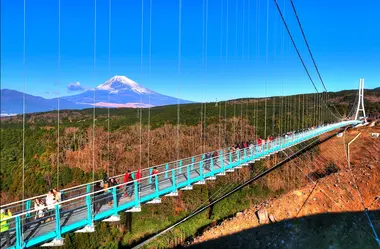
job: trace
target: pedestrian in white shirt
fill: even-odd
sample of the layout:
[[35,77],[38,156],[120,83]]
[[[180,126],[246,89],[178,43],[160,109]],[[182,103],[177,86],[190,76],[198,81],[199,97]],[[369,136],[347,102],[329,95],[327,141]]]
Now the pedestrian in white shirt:
[[50,220],[50,216],[53,220],[54,218],[54,210],[56,202],[54,195],[52,190],[50,190],[47,195],[46,198],[46,204],[48,211],[48,218],[47,222],[48,221]]

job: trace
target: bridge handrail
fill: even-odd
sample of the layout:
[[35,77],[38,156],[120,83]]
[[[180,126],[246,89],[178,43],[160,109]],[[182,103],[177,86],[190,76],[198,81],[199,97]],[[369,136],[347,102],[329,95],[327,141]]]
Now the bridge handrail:
[[[129,184],[137,182],[139,184],[138,182],[144,180],[148,179],[152,176],[146,176],[139,179],[135,179],[131,181],[125,183],[121,183],[117,185],[111,187],[105,188],[103,188],[99,190],[90,192],[83,195],[78,196],[65,200],[55,203],[54,206],[59,205],[60,205],[80,199],[89,196],[104,192],[108,190],[110,190],[114,188],[118,188]],[[33,209],[27,211],[20,213],[14,215],[5,219],[0,220],[2,221],[6,221],[14,218],[18,216],[21,216],[32,213],[37,211]],[[173,169],[169,169],[165,171],[161,172],[158,173],[157,176],[172,172],[174,170],[181,169],[186,167],[192,164],[192,163],[184,165],[183,165]],[[245,149],[239,149],[235,151],[224,154],[224,155],[228,156],[235,153],[236,154],[248,148],[243,148]],[[206,158],[208,159],[203,159],[202,161],[196,162],[198,163],[202,162],[209,161],[211,158]],[[217,157],[212,157],[212,158],[216,158]]]
[[[5,204],[3,204],[0,208],[4,208],[15,205],[21,203],[31,200],[37,199],[38,198],[42,198],[47,196],[47,194],[41,194],[43,195],[36,196],[21,200]],[[204,155],[205,154],[199,154],[194,156],[185,158],[179,160],[173,161],[166,163],[152,166],[148,168],[145,168],[140,171],[144,172],[149,171],[151,168],[164,166],[167,164],[171,164],[179,162],[179,161],[189,159],[193,157],[195,158],[196,157]],[[95,181],[74,186],[60,190],[58,191],[65,192],[75,189],[78,189],[86,186],[90,184],[91,185],[93,185],[97,183],[97,182],[101,182],[103,180],[97,180]],[[120,174],[115,176],[109,177],[110,178],[119,178],[126,174]],[[137,173],[137,170],[133,171],[130,173]]]
[[[197,155],[184,158],[178,160],[172,161],[165,163],[152,166],[147,168],[141,169],[141,173],[148,171],[152,168],[165,166],[167,164],[171,164],[178,163],[178,162],[205,155],[207,152],[205,153],[197,154]],[[11,206],[21,203],[31,200],[34,200],[38,198],[42,198],[47,196],[47,194],[42,194],[40,195],[21,200],[1,205],[0,208],[2,209]],[[58,191],[65,192],[75,189],[78,189],[84,187],[88,185],[93,185],[97,183],[97,182],[101,182],[103,180],[97,180],[95,181],[78,185],[67,188]],[[126,174],[124,173],[125,174],[121,174],[114,176],[108,178],[119,178]],[[223,148],[218,150],[218,151],[228,149],[229,147],[225,148]],[[130,173],[137,173],[138,170],[135,170]]]

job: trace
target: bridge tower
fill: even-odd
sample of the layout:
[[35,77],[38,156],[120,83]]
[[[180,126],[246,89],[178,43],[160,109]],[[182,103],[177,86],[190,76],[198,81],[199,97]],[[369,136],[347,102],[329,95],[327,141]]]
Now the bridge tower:
[[362,111],[364,119],[366,120],[366,115],[364,105],[364,80],[365,79],[361,78],[359,84],[359,88],[358,103],[357,110],[356,108],[355,120],[358,120],[359,116],[358,116],[360,111]]

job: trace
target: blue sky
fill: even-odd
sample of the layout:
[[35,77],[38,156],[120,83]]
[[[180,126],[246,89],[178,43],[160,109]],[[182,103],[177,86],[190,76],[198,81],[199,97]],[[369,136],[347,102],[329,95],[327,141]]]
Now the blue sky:
[[[76,94],[67,90],[68,85],[75,86],[78,81],[83,88],[90,88],[100,84],[115,75],[124,75],[153,90],[165,94],[197,101],[213,101],[219,99],[314,92],[291,43],[272,0],[228,0],[228,34],[227,29],[227,0],[208,0],[207,47],[203,33],[203,0],[182,0],[181,69],[178,73],[178,0],[152,0],[152,53],[149,57],[149,22],[150,0],[144,0],[143,62],[141,68],[141,38],[142,20],[141,1],[112,0],[111,19],[110,67],[108,63],[109,35],[109,0],[97,0],[96,23],[96,39],[94,39],[94,0],[61,0],[61,73],[58,75],[58,0],[26,0],[26,84],[24,84],[23,45],[23,0],[4,0],[1,7],[1,88],[10,88],[49,98],[61,95]],[[354,0],[342,1],[314,0],[306,1],[294,0],[304,29],[318,65],[328,89],[332,91],[357,88],[359,77],[365,78],[366,89],[380,86],[380,19],[378,13],[380,1],[370,0],[360,3]],[[310,60],[288,0],[279,0],[290,28],[313,77],[321,90],[321,85]],[[94,71],[94,40],[96,40],[96,67]],[[267,17],[267,2],[270,9]],[[268,23],[268,40],[267,35],[267,19]]]

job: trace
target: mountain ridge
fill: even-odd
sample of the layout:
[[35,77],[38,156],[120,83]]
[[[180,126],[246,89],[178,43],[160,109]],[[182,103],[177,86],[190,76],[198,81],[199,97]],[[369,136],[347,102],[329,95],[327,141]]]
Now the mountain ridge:
[[[143,86],[125,76],[121,76],[117,75],[94,88],[90,89],[78,94],[67,96],[63,96],[59,98],[60,109],[83,109],[92,107],[119,108],[125,107],[128,108],[144,108],[176,104],[192,103],[192,101],[180,99],[158,93]],[[8,89],[1,89],[1,116],[10,116],[20,114],[24,112],[23,101],[25,95],[25,113],[31,113],[58,110],[58,98],[52,98],[50,99],[25,93],[16,90]]]

